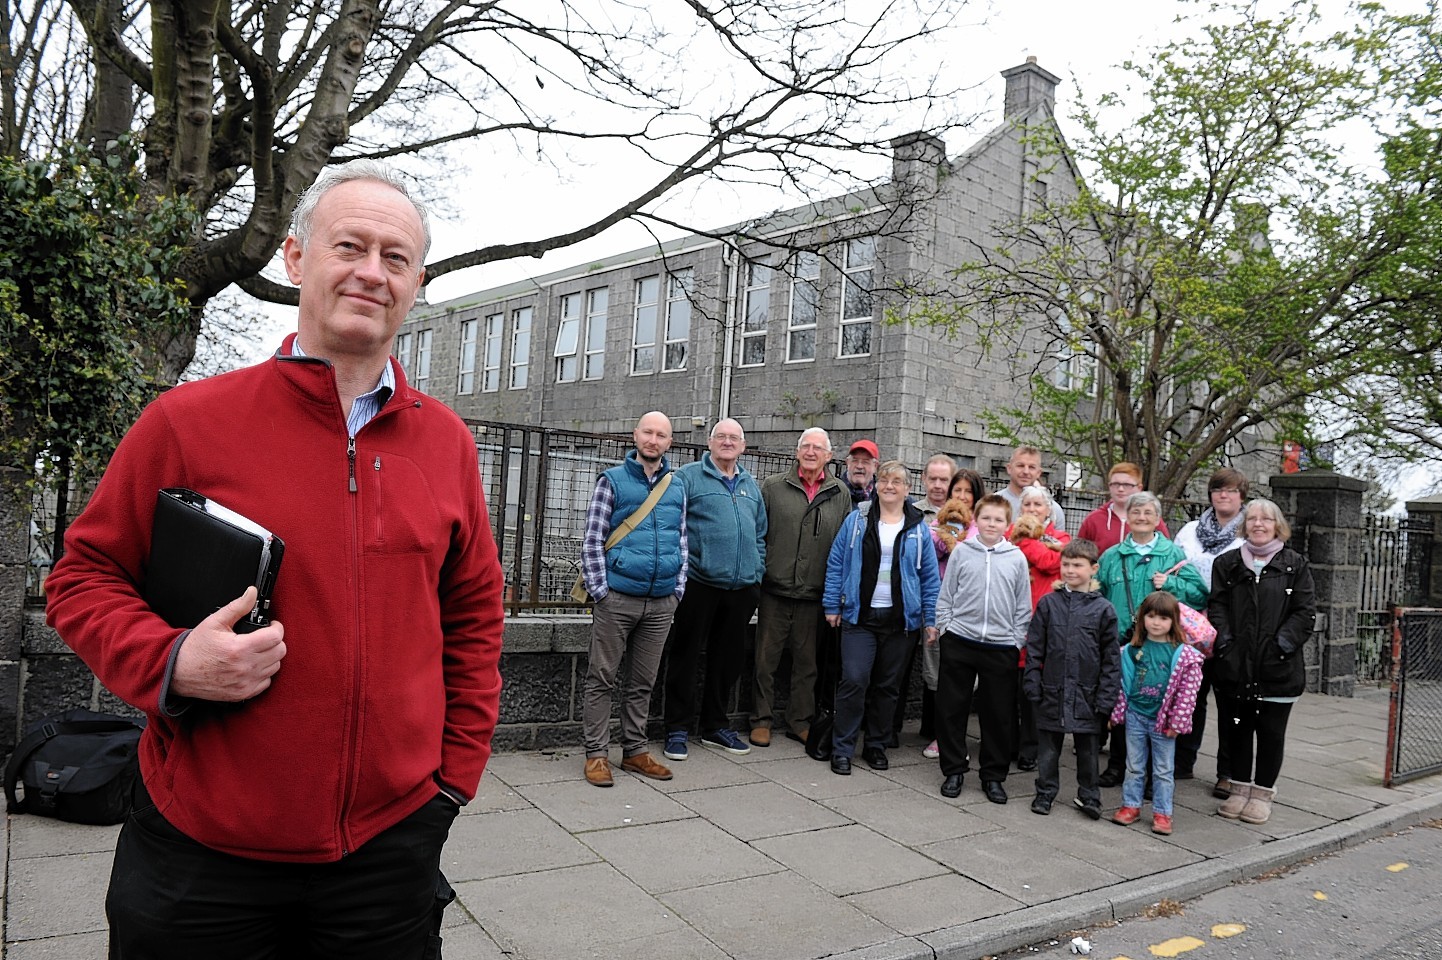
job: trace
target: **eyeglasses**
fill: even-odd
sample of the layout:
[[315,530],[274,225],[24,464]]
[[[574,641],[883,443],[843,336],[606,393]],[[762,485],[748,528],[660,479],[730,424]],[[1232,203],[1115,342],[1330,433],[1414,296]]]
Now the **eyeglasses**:
[[1108,483],[1109,488],[1118,489],[1132,489],[1138,487],[1137,483],[1129,481],[1112,481]]
[[807,442],[798,445],[797,452],[806,452],[829,453],[830,447]]
[[744,441],[744,437],[740,435],[726,433],[728,434],[714,434],[712,439],[723,442],[736,443],[740,443]]
[[885,478],[877,481],[877,487],[899,487],[906,489],[909,485],[906,480],[898,478]]

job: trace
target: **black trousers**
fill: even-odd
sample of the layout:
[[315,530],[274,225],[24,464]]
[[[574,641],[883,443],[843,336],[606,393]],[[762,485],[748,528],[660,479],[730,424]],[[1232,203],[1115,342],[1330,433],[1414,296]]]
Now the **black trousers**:
[[759,584],[728,591],[691,579],[677,608],[667,647],[664,719],[666,731],[689,731],[697,716],[698,687],[696,674],[701,653],[705,652],[704,678],[700,686],[700,728],[702,733],[730,726],[728,705],[744,664],[746,627],[757,608],[760,596]]
[[841,672],[834,698],[833,757],[853,758],[858,735],[864,723],[867,748],[886,747],[893,732],[892,726],[900,682],[908,651],[915,648],[915,634],[907,631],[899,616],[897,622],[872,626],[845,625],[841,628],[840,651]]
[[[1222,730],[1229,747],[1232,779],[1241,782],[1251,782],[1266,788],[1274,788],[1283,763],[1286,729],[1293,704],[1249,699],[1245,700],[1223,697],[1219,704],[1223,725]],[[1255,747],[1255,772],[1253,767]]]
[[[1212,661],[1208,660],[1204,666],[1202,683],[1199,690],[1193,715],[1192,732],[1177,736],[1175,769],[1178,773],[1193,770],[1203,739],[1208,711],[1207,700],[1209,693],[1214,689],[1209,676]],[[1219,779],[1231,777],[1229,741],[1224,732],[1224,712],[1222,706],[1222,694],[1216,693],[1218,740],[1216,760],[1216,772]]]
[[[1098,782],[1099,750],[1100,734],[1074,733],[1072,735],[1076,753],[1077,797],[1086,805],[1099,805],[1102,800]],[[1058,731],[1038,731],[1036,795],[1053,801],[1060,790],[1060,754],[1066,734]]]
[[[903,671],[898,684],[899,692],[895,702],[891,733],[885,745],[889,747],[899,746],[899,735],[906,723],[912,675],[921,645],[920,641],[912,643],[907,655]],[[926,694],[929,693],[923,684],[923,710],[922,721],[924,729],[929,729],[927,712],[929,708]]]
[[1017,698],[1017,709],[1014,733],[1014,748],[1015,758],[1022,761],[1038,762],[1039,750],[1038,734],[1034,704],[1021,693],[1022,679],[1024,671],[1021,667],[1016,669]]
[[990,649],[968,643],[948,632],[941,637],[941,655],[938,681],[936,728],[943,776],[966,773],[970,767],[966,741],[968,717],[975,699],[980,731],[980,776],[983,781],[1005,781],[1010,765],[1017,704],[1016,664],[1018,653],[1015,647]]
[[106,904],[112,960],[429,960],[440,956],[439,913],[453,895],[439,872],[440,852],[459,808],[440,793],[420,809],[337,862],[325,863],[280,863],[248,859],[214,851],[189,838],[166,821],[140,790],[135,805],[118,838]]

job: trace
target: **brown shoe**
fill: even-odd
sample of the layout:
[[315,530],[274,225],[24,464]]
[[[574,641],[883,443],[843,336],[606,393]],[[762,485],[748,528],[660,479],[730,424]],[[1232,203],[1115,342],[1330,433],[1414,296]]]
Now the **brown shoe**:
[[674,778],[671,770],[657,761],[647,752],[623,759],[622,768],[627,771],[653,779],[665,781]]
[[584,772],[586,780],[593,785],[600,787],[611,787],[613,783],[609,760],[605,757],[586,758]]
[[771,740],[771,732],[769,727],[756,726],[750,732],[749,739],[752,746],[759,747],[769,747]]

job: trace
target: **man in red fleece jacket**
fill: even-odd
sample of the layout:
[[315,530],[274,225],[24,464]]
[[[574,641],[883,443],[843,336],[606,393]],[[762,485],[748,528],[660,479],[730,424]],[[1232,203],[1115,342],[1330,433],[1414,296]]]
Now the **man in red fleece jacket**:
[[[112,958],[246,958],[275,955],[384,960],[438,956],[440,912],[450,891],[439,871],[440,852],[459,806],[475,795],[499,711],[503,579],[485,508],[473,437],[453,411],[410,388],[388,351],[422,284],[429,236],[425,213],[396,174],[378,163],[361,161],[326,170],[299,201],[284,256],[287,273],[300,286],[299,329],[263,364],[173,389],[149,407],[119,446],[89,506],[68,531],[65,554],[47,581],[49,620],[110,690],[148,715],[140,752],[143,783],[118,840],[107,903]],[[143,601],[156,496],[165,487],[188,487],[270,529],[286,544],[269,626],[247,633],[232,629],[254,604],[254,588],[197,624],[166,625]]]

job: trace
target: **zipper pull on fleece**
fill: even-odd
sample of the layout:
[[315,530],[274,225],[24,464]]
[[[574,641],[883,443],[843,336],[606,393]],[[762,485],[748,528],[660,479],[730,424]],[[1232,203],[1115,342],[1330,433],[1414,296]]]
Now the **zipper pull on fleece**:
[[348,441],[347,455],[348,463],[348,488],[350,493],[357,493],[357,487],[355,473],[356,451],[355,439],[352,435]]

